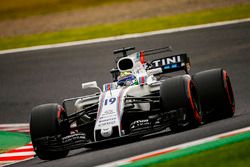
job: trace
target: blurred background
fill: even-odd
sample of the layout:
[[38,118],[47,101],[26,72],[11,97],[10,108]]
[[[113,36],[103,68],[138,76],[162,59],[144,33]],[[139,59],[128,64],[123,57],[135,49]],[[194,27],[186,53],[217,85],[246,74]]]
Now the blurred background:
[[[4,49],[35,45],[87,39],[105,36],[119,35],[137,32],[168,28],[167,25],[151,28],[151,23],[140,24],[140,27],[144,27],[144,29],[132,32],[127,29],[138,28],[138,25],[133,25],[131,21],[137,22],[142,20],[163,18],[174,16],[181,16],[181,14],[190,14],[194,12],[209,11],[216,9],[223,9],[243,5],[249,5],[249,0],[156,0],[84,0],[76,0],[72,1],[66,0],[0,0],[0,49]],[[119,27],[109,27],[110,32],[104,32],[106,31],[96,33],[88,31],[95,29],[99,26],[110,26],[121,23],[124,24],[122,29]],[[40,37],[48,37],[40,39],[44,42],[40,42],[30,38],[37,38],[39,33]],[[184,20],[179,18],[176,21],[181,22]],[[157,24],[161,24],[160,19]],[[88,32],[85,35],[86,28]],[[56,35],[55,33],[60,33]]]

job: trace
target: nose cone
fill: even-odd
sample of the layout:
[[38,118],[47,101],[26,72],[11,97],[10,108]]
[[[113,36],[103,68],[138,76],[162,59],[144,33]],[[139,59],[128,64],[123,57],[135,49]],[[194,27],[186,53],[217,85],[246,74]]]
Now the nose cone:
[[102,128],[101,131],[101,135],[106,138],[111,136],[113,132],[112,127],[104,127],[106,128]]

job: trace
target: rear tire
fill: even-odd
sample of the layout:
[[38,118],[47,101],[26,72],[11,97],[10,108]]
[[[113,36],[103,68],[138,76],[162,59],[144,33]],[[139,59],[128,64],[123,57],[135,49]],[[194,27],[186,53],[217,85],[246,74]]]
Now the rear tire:
[[234,115],[235,109],[235,104],[232,86],[231,85],[230,79],[226,71],[222,69],[214,69],[205,71],[198,73],[193,76],[193,79],[196,85],[201,104],[202,112],[204,113],[203,118],[204,122],[209,122],[220,119],[231,117]]
[[30,120],[30,133],[33,146],[37,156],[41,159],[46,160],[51,160],[66,157],[69,151],[70,150],[60,151],[48,151],[42,147],[37,143],[36,144],[36,139],[43,137],[49,136],[60,135],[65,136],[69,134],[69,127],[68,123],[64,124],[62,124],[59,122],[67,117],[66,111],[65,113],[64,108],[57,104],[45,104],[36,107],[32,109]]
[[196,89],[190,77],[191,76],[186,75],[185,76],[181,76],[170,78],[166,80],[161,84],[160,91],[161,102],[162,110],[165,112],[176,110],[178,111],[183,110],[187,114],[183,117],[187,116],[182,120],[182,124],[177,120],[175,120],[170,126],[170,128],[173,132],[177,132],[181,131],[198,127],[201,123],[200,106],[198,97]]

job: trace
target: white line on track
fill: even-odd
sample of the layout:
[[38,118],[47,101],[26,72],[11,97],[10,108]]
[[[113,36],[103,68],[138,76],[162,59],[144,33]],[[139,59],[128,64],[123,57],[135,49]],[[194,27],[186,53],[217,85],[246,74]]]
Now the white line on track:
[[23,123],[21,124],[17,123],[15,124],[0,124],[0,131],[4,131],[15,132],[22,132],[29,133],[29,124],[25,124]]
[[28,151],[30,152],[22,152],[12,153],[8,153],[0,154],[0,157],[10,157],[21,156],[25,156],[34,155],[36,154],[32,151]]
[[191,26],[176,28],[169,29],[156,31],[142,33],[130,34],[118,36],[109,37],[105,38],[100,38],[96,39],[86,40],[71,42],[62,43],[47,45],[43,45],[30,47],[14,49],[4,50],[0,51],[0,56],[1,54],[14,53],[28,51],[33,51],[37,50],[48,49],[64,47],[90,44],[104,42],[120,40],[125,39],[138,38],[143,37],[156,35],[173,33],[178,32],[186,31],[191,30],[202,29],[207,28],[220,26],[234,24],[248,22],[250,21],[250,18],[245,18],[247,19],[243,19],[228,21],[219,22],[206,24]]
[[1,128],[5,127],[3,128],[11,127],[9,128],[18,127],[29,127],[29,124],[25,123],[15,123],[11,124],[0,124],[0,128]]
[[33,149],[33,146],[31,145],[29,146],[24,146],[14,149],[16,150],[20,150],[29,149]]

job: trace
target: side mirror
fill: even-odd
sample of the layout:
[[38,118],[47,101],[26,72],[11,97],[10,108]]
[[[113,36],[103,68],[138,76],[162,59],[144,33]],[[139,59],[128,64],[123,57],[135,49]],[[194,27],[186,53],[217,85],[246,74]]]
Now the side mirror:
[[98,86],[96,81],[94,81],[90,82],[82,83],[82,89],[92,88],[96,88],[101,92],[102,92],[100,88]]

